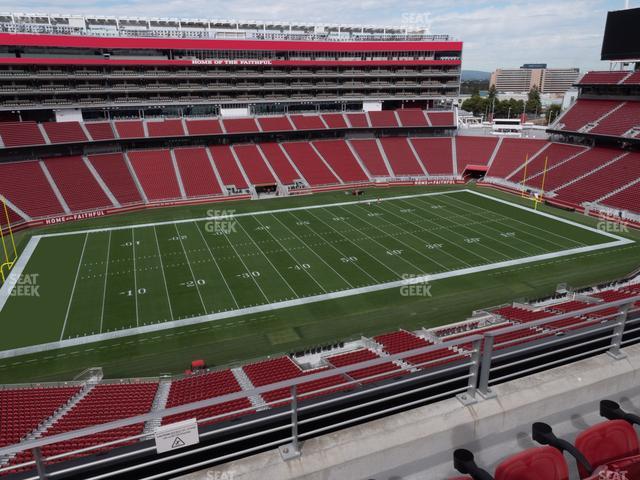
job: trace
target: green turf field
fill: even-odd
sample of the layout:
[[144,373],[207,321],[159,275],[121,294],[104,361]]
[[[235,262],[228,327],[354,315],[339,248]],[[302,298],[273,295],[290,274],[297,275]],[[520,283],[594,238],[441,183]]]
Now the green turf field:
[[214,218],[142,225],[39,237],[36,249],[23,270],[24,278],[35,278],[39,295],[11,295],[0,313],[1,323],[20,316],[24,320],[0,339],[0,351],[84,337],[84,341],[100,341],[113,336],[109,333],[127,334],[156,331],[161,323],[164,328],[226,319],[239,313],[251,313],[364,293],[373,289],[398,287],[403,280],[427,276],[431,279],[446,278],[515,264],[558,257],[586,247],[619,245],[614,238],[466,191],[439,193],[345,204],[236,215],[231,212],[218,212]]
[[[228,363],[401,327],[428,326],[462,320],[475,309],[522,297],[552,293],[549,288],[560,282],[590,282],[613,278],[634,268],[628,258],[638,258],[637,242],[580,225],[594,223],[574,214],[542,215],[510,203],[523,203],[516,197],[500,194],[485,196],[459,189],[414,188],[379,191],[367,201],[356,203],[342,192],[281,200],[219,204],[209,208],[169,209],[53,227],[36,233],[37,245],[25,264],[22,277],[35,278],[38,296],[10,295],[0,312],[3,334],[0,338],[0,352],[44,344],[67,347],[0,360],[0,382],[48,379],[68,379],[85,367],[103,365],[108,376],[150,375],[183,369],[192,358],[204,357],[210,364]],[[432,284],[429,290],[403,290],[403,284],[427,280]],[[216,207],[218,218],[208,218],[204,213]]]

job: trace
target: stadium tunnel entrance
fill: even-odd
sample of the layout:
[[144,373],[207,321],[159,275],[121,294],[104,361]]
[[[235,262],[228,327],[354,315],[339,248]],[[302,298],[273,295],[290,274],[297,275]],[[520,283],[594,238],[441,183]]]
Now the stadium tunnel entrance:
[[484,165],[478,165],[470,164],[465,167],[463,174],[463,179],[466,181],[482,179],[486,174],[488,170],[488,166]]

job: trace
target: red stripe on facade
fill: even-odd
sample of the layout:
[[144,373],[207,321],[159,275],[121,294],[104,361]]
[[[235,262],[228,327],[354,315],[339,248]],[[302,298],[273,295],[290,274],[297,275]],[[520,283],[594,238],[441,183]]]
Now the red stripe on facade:
[[107,37],[63,35],[0,33],[0,45],[19,46],[62,47],[86,48],[125,49],[172,49],[195,50],[264,50],[334,52],[377,51],[462,51],[462,42],[454,41],[443,42],[433,41],[403,41],[349,42],[295,41],[252,40],[215,40]]
[[0,64],[15,65],[71,65],[130,66],[157,65],[190,66],[206,68],[218,66],[234,66],[245,67],[268,66],[313,66],[317,67],[328,66],[391,66],[395,65],[402,66],[450,66],[461,65],[461,60],[399,60],[377,61],[309,61],[279,60],[213,60],[209,62],[186,60],[107,59],[101,58],[90,59],[84,58],[0,58]]

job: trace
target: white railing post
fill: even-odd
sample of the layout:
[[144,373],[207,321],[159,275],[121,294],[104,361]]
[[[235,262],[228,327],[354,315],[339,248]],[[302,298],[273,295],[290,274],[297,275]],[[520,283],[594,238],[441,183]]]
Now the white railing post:
[[41,480],[45,480],[48,478],[45,470],[45,466],[43,461],[40,447],[32,448],[32,453],[35,461],[38,477]]
[[478,389],[478,394],[485,399],[493,398],[497,395],[489,388],[489,382],[495,336],[494,332],[487,332],[484,336],[484,343],[480,368],[480,377]]
[[632,305],[630,304],[625,304],[620,306],[616,319],[617,323],[614,328],[610,348],[607,352],[608,355],[617,360],[626,358],[626,354],[621,349],[621,344],[628,315],[628,312]]
[[458,400],[465,406],[477,403],[476,394],[477,390],[478,374],[480,370],[482,339],[473,340],[471,349],[468,385],[467,391],[457,395]]
[[279,447],[280,453],[284,461],[287,461],[298,457],[302,454],[299,447],[298,430],[298,419],[297,390],[296,385],[291,385],[291,425],[292,439],[291,443]]

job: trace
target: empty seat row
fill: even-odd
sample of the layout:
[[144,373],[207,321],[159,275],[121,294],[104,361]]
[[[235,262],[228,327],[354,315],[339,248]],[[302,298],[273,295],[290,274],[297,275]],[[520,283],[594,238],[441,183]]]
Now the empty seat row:
[[430,112],[412,108],[407,109],[375,111],[364,113],[353,113],[299,114],[238,118],[176,119],[140,119],[105,121],[90,121],[81,123],[77,121],[45,122],[41,124],[47,138],[42,133],[37,123],[29,121],[19,122],[0,122],[0,138],[6,147],[99,141],[122,139],[187,136],[192,135],[213,135],[270,132],[285,132],[297,130],[315,130],[361,128],[407,128],[445,126],[452,126],[454,122],[454,112]]
[[[199,373],[172,382],[166,406],[168,408],[238,392],[242,390],[231,370],[223,370],[212,372]],[[205,424],[215,423],[249,413],[251,404],[246,397],[180,414],[164,417],[162,421],[163,424],[172,423],[194,417],[201,420],[222,416],[203,422]],[[237,411],[248,409],[241,414]]]
[[[595,202],[611,208],[638,212],[640,164],[637,153],[602,147],[591,148],[526,139],[505,139],[499,144],[497,138],[458,136],[452,137],[389,137],[361,139],[274,142],[167,149],[131,150],[125,153],[93,154],[87,157],[75,156],[48,158],[41,161],[12,162],[0,164],[0,193],[9,200],[13,217],[27,220],[85,211],[111,209],[137,204],[198,199],[230,194],[248,194],[251,186],[301,185],[322,188],[386,180],[446,176],[449,181],[469,170],[488,169],[488,176],[503,178],[524,188],[542,189],[555,199],[579,206],[586,202]],[[129,128],[140,128],[141,121],[115,121],[120,136]]]

